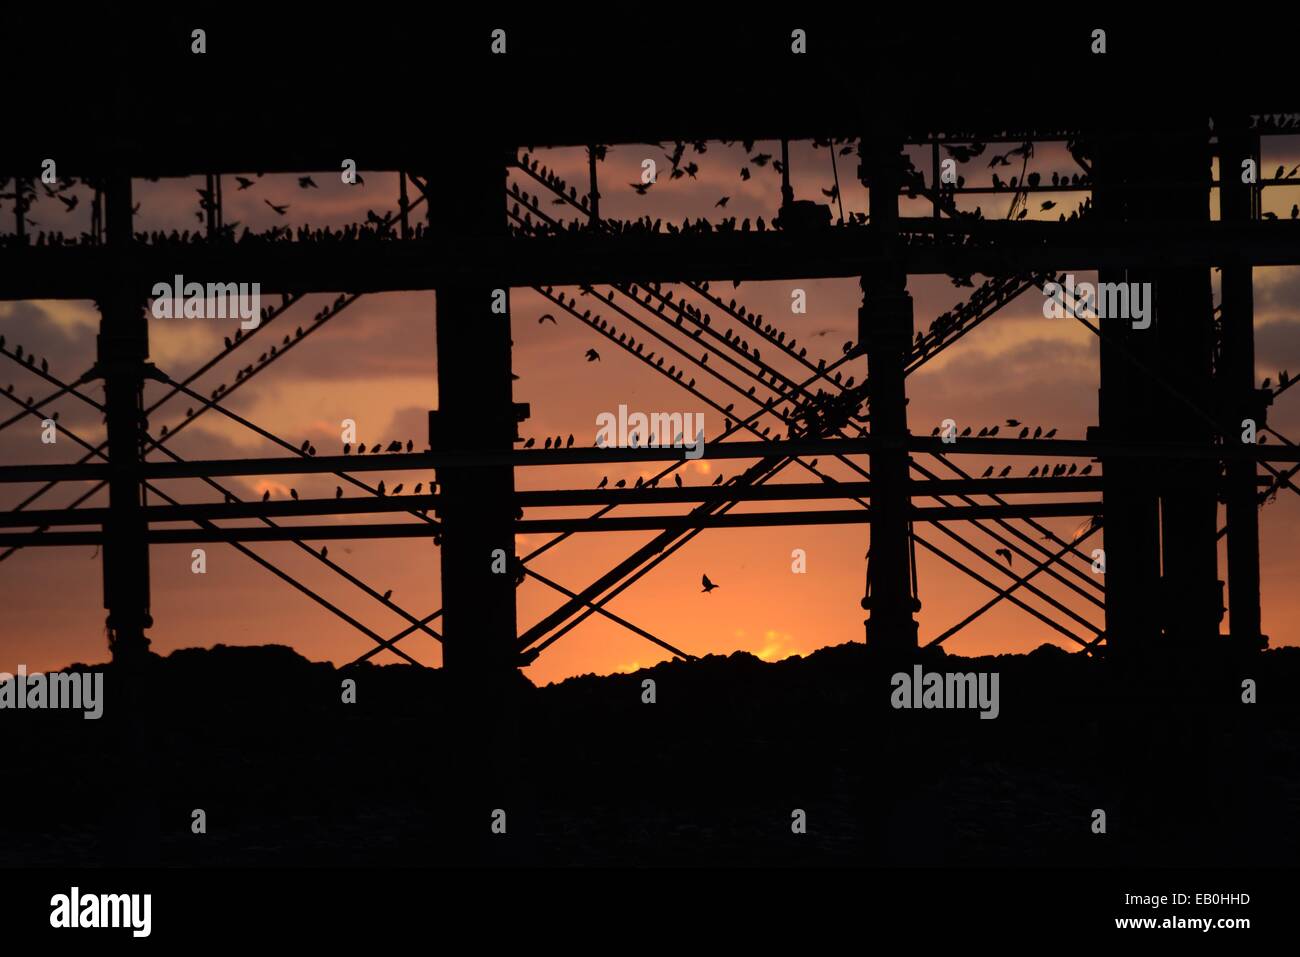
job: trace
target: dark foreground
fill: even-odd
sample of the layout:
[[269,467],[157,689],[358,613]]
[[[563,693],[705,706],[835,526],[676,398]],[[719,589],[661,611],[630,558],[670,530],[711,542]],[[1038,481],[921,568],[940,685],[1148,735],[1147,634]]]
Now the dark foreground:
[[[665,664],[633,675],[579,678],[541,689],[521,682],[489,693],[450,686],[443,672],[395,666],[335,670],[280,647],[193,649],[153,661],[139,696],[148,719],[133,725],[119,678],[108,669],[102,720],[61,712],[0,712],[5,769],[0,800],[0,865],[13,867],[123,862],[198,865],[460,864],[1227,865],[1293,865],[1300,856],[1300,649],[1272,650],[1244,663],[1218,657],[1128,671],[1046,647],[1030,655],[967,659],[940,655],[923,658],[926,670],[999,672],[999,717],[981,721],[975,711],[894,710],[889,676],[911,664],[882,661],[855,643],[770,665],[744,654]],[[1258,682],[1258,704],[1242,704],[1242,678]],[[357,680],[357,704],[341,703],[342,680]],[[207,833],[192,834],[193,810],[206,812]],[[642,703],[644,679],[655,679],[656,703]],[[791,830],[796,809],[806,814],[806,834]],[[504,811],[505,834],[493,833],[493,811]],[[1097,809],[1104,811],[1106,834],[1093,833]]]

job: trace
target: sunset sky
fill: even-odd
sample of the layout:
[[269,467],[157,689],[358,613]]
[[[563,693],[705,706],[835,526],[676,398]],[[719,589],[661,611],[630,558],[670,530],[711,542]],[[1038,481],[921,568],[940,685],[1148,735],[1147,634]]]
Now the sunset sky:
[[[861,638],[868,527],[863,525],[708,530],[607,607],[693,655],[747,650],[769,661]],[[435,293],[368,294],[226,400],[228,407],[293,444],[309,439],[323,455],[341,452],[340,422],[355,419],[360,442],[427,441],[427,411],[438,406]],[[1098,347],[1092,334],[1075,321],[1043,318],[1043,296],[1032,290],[908,379],[911,432],[925,436],[945,417],[977,429],[1013,418],[1078,439],[1097,418]],[[374,643],[227,546],[208,544],[207,574],[193,575],[189,546],[155,546],[152,551],[152,649],[283,642],[310,658],[346,664]],[[578,446],[594,444],[597,416],[626,404],[629,410],[702,413],[710,439],[723,429],[719,414],[527,288],[511,296],[517,400],[532,405],[524,436],[575,435]],[[23,549],[0,563],[0,672],[106,659],[99,560],[93,547]],[[779,174],[748,162],[741,144],[710,143],[702,156],[689,146],[682,163],[698,163],[697,178],[668,179],[668,145],[614,145],[601,165],[602,215],[612,218],[721,219],[716,203],[727,195],[726,214],[771,220],[780,206]],[[225,180],[225,219],[258,230],[280,223],[336,227],[396,208],[397,175],[363,171],[365,186],[344,186],[336,170],[313,173],[319,190],[299,189],[296,176],[266,174],[245,191]],[[857,336],[857,280],[733,284],[719,275],[712,290],[745,305],[830,362]],[[0,302],[0,335],[49,361],[51,374],[72,381],[93,363],[99,315],[89,301]],[[429,540],[330,542],[330,557],[420,618],[439,608],[438,552]],[[1293,547],[1300,529],[1300,496],[1285,491],[1261,511],[1263,628],[1273,645],[1300,644],[1300,558]],[[667,653],[598,615],[552,646],[525,672],[537,683],[653,665]],[[1255,270],[1257,376],[1300,375],[1300,266]],[[385,636],[403,629],[405,622],[289,543],[249,546]],[[536,561],[536,571],[577,591],[655,533],[577,534]],[[921,642],[940,634],[992,595],[986,588],[920,550]],[[208,359],[237,328],[235,320],[152,320],[151,360],[178,380]],[[1024,652],[1044,642],[1075,646],[1005,601],[946,643],[954,653]],[[856,180],[857,157],[800,142],[790,148],[796,198],[826,201],[835,153],[845,213],[867,211],[867,190]],[[196,229],[200,179],[134,183],[138,230]],[[168,446],[185,459],[287,454],[211,411]],[[193,386],[206,395],[335,298],[312,295]],[[658,465],[518,469],[518,488],[581,488],[654,474]],[[0,462],[74,462],[84,451],[63,435],[55,446],[42,445],[36,417],[0,432]],[[333,496],[335,476],[222,479],[240,498]],[[918,331],[970,294],[942,275],[910,279]],[[30,214],[37,229],[78,233],[89,228],[91,192],[78,186],[79,206],[71,211],[42,195]],[[558,605],[563,597],[530,579],[517,592],[521,632]],[[99,414],[74,398],[57,402],[61,423],[95,445],[104,437]],[[583,193],[587,182],[585,150],[563,149],[534,154]],[[1300,440],[1300,388],[1284,394],[1270,412],[1270,424],[1293,441]],[[1079,171],[1061,144],[1041,144],[1028,167],[1044,177]],[[1296,138],[1266,137],[1263,176],[1300,161]],[[684,480],[699,485],[741,471],[748,462],[700,460],[685,466]],[[1088,197],[1085,191],[1031,197],[1031,216],[1052,220]],[[0,361],[0,388],[13,381],[17,395],[44,396],[51,388],[10,361]],[[1300,176],[1294,186],[1266,188],[1263,207],[1286,219],[1300,198]],[[997,581],[1009,581],[932,527],[920,533]],[[1040,575],[1034,582],[1100,627],[1103,615]],[[400,646],[422,663],[440,664],[439,646],[427,636],[411,635]],[[996,145],[959,169],[969,185],[988,185],[987,157],[1016,144]],[[151,416],[152,433],[181,422],[191,401],[181,396]],[[183,501],[211,501],[215,494],[196,480],[166,482],[167,492]],[[646,157],[659,164],[660,180],[642,197],[631,188]],[[1010,195],[965,198],[988,218],[1004,216]],[[745,409],[742,397],[690,370],[715,401]],[[55,507],[74,499],[86,485],[70,482],[32,507]],[[965,523],[948,526],[991,554],[995,544]],[[14,505],[35,486],[0,486],[0,506]],[[743,506],[741,510],[850,507],[827,502]],[[386,484],[428,482],[433,474],[385,473]],[[963,456],[956,461],[976,476],[995,460]],[[807,314],[790,313],[792,289],[807,291]],[[525,555],[552,536],[525,535],[515,545]],[[1056,519],[1042,523],[1068,537],[1080,520]],[[902,215],[928,215],[928,203],[903,201]],[[0,204],[0,230],[13,230],[12,203]],[[791,553],[806,550],[807,573],[792,573]],[[867,360],[858,358],[843,371],[862,381]],[[534,195],[544,190],[516,171],[511,179]],[[1012,475],[1023,475],[1037,461],[1015,456]],[[758,142],[752,152],[780,155],[779,142]],[[810,481],[808,473],[789,468],[778,481]],[[824,471],[846,480],[852,473],[823,461]],[[291,206],[282,220],[263,201]],[[701,595],[702,573],[721,587]],[[922,465],[946,476],[943,466],[921,456]],[[573,208],[547,205],[548,212],[568,217]],[[162,394],[155,382],[147,387],[146,403]],[[917,166],[928,168],[928,152],[916,149]],[[5,400],[0,421],[19,410]],[[547,311],[559,322],[538,324]],[[604,311],[622,329],[632,325]]]

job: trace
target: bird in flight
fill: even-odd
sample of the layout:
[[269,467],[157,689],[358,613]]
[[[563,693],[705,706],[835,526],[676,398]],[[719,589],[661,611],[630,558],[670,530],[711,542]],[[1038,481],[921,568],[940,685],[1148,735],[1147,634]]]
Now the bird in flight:
[[538,323],[541,324],[548,320],[554,324],[557,324],[557,321],[553,314],[547,313],[538,318]]
[[264,203],[274,210],[278,215],[282,216],[286,215],[289,205],[287,204],[278,206],[272,203],[268,200],[264,199]]
[[242,191],[254,185],[254,181],[242,176],[236,176],[235,178],[238,184],[238,190]]
[[1011,551],[1007,548],[997,548],[994,553],[1005,559],[1009,567],[1012,565],[1013,559]]
[[702,593],[708,593],[720,586],[711,581],[705,573],[702,577],[702,584],[703,586]]
[[298,178],[298,185],[303,189],[314,188],[318,188],[311,176],[302,176]]
[[596,349],[590,347],[585,354],[588,362],[600,361],[600,356]]
[[715,208],[725,208],[730,198],[729,196],[724,196],[715,203]]

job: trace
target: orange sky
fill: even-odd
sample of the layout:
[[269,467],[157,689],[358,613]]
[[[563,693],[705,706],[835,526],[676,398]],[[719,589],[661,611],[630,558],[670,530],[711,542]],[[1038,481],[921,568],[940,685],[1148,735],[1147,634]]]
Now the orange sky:
[[[862,637],[865,525],[707,531],[608,606],[611,610],[693,654],[747,650],[770,660]],[[367,295],[230,398],[229,407],[296,445],[309,437],[323,454],[340,450],[339,422],[354,418],[362,443],[411,438],[424,447],[427,410],[437,405],[434,293]],[[925,435],[946,416],[978,429],[1013,417],[1076,439],[1096,420],[1097,346],[1077,322],[1042,318],[1042,296],[1031,292],[909,379],[911,429]],[[371,641],[225,546],[209,545],[207,575],[190,574],[190,545],[153,548],[153,648],[160,652],[196,645],[286,643],[312,659],[346,662],[372,647]],[[594,442],[597,414],[618,410],[703,412],[710,437],[723,425],[715,412],[568,316],[541,327],[537,316],[555,310],[530,289],[512,293],[517,399],[533,407],[524,435],[575,435],[580,445]],[[0,562],[0,672],[106,658],[98,560],[93,548],[29,549]],[[741,182],[742,149],[714,143],[698,157],[699,179],[660,180],[645,198],[633,193],[642,158],[654,158],[666,173],[665,151],[646,146],[614,146],[601,169],[603,215],[719,218],[713,204],[726,194],[732,215],[772,218],[779,205],[779,177],[768,165]],[[857,280],[747,283],[734,290],[721,278],[713,284],[830,361],[856,334]],[[292,205],[286,222],[340,225],[395,206],[395,176],[367,172],[365,186],[345,187],[334,173],[319,173],[320,191],[299,190],[294,177],[268,175],[244,192],[227,182],[225,218],[261,230],[277,220],[262,199]],[[420,618],[439,606],[437,550],[428,540],[330,542],[331,557]],[[52,374],[73,379],[92,363],[97,316],[90,302],[0,303],[0,334],[49,359]],[[1274,644],[1300,644],[1300,563],[1290,546],[1300,525],[1300,497],[1285,493],[1261,512],[1264,629]],[[527,672],[539,684],[579,673],[634,669],[665,658],[662,650],[607,620],[595,616],[547,650]],[[1281,367],[1300,372],[1300,268],[1256,270],[1258,375],[1275,377]],[[946,629],[990,597],[986,589],[921,551],[919,558],[922,642]],[[287,543],[250,546],[386,636],[403,628],[402,620]],[[576,535],[537,561],[536,570],[576,591],[653,533]],[[1015,652],[1064,638],[1005,601],[947,643],[955,653]],[[218,350],[234,322],[159,319],[151,324],[152,361],[178,379]],[[281,454],[260,438],[211,413],[169,445],[185,458]],[[198,180],[134,184],[142,208],[137,228],[196,228]],[[82,453],[70,440],[42,446],[37,420],[0,432],[0,461],[71,462]],[[658,470],[631,465],[518,471],[518,487],[589,487]],[[206,394],[334,297],[310,296],[274,328],[194,386]],[[830,152],[802,142],[791,147],[796,196],[819,199],[832,182]],[[282,476],[269,481],[230,479],[224,483],[242,497],[334,494],[332,476]],[[918,330],[963,298],[945,276],[912,278]],[[41,226],[71,233],[88,228],[88,201],[68,215],[56,201],[42,199],[30,214]],[[558,605],[562,597],[531,580],[517,591],[521,630]],[[63,423],[91,442],[103,437],[97,413],[73,399],[57,403]],[[866,191],[856,180],[856,156],[837,157],[846,211],[866,209]],[[1300,436],[1300,389],[1281,397],[1269,421],[1293,440]],[[539,154],[581,192],[587,180],[582,150]],[[683,474],[702,485],[747,464],[733,460],[692,463]],[[1042,145],[1030,168],[1043,173],[1077,171],[1062,149]],[[13,381],[19,394],[44,395],[44,385],[9,362],[0,364],[0,385]],[[1265,207],[1285,218],[1300,195],[1298,186],[1265,191]],[[429,665],[441,661],[436,642],[412,635],[401,647]],[[1276,139],[1262,169],[1297,160],[1300,144]],[[196,481],[178,481],[166,489],[182,501],[210,500],[212,493]],[[190,402],[180,397],[155,414],[150,427],[176,426]],[[977,566],[981,562],[932,529],[925,536]],[[797,286],[808,293],[807,315],[790,314],[790,293]],[[961,168],[971,185],[988,181],[984,161]],[[0,505],[16,503],[32,486],[0,487]],[[1059,585],[1046,590],[1079,612],[1087,607]],[[68,502],[84,485],[46,496],[42,508]],[[982,197],[984,216],[1000,216],[1008,200]],[[411,473],[386,475],[389,487],[431,477]],[[1068,536],[1078,519],[1045,520],[1044,524]],[[807,573],[791,572],[791,552],[807,552]],[[1050,195],[1066,212],[1087,194]],[[522,555],[550,537],[529,535],[516,542]],[[952,529],[993,550],[981,533],[955,523]],[[992,460],[961,458],[963,468],[978,475]],[[717,383],[707,392],[724,403],[740,399]],[[844,373],[863,379],[866,360],[858,359]],[[722,587],[700,594],[702,572]],[[779,155],[779,143],[758,143],[754,150]],[[1016,476],[1036,463],[1016,460]],[[904,201],[904,215],[926,212]],[[851,473],[822,463],[837,478]],[[602,361],[584,360],[594,346]],[[809,480],[790,471],[781,480]]]

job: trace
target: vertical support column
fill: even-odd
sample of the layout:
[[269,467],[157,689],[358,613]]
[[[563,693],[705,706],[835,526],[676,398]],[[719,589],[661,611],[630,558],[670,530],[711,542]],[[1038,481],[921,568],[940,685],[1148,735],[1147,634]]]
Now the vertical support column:
[[[1261,624],[1257,468],[1255,462],[1231,461],[1226,464],[1224,491],[1227,519],[1228,600],[1231,638],[1238,649],[1254,651],[1266,646]],[[1264,409],[1255,386],[1255,363],[1253,297],[1253,269],[1249,264],[1223,263],[1221,269],[1221,351],[1217,374],[1217,389],[1226,445],[1240,436],[1241,422],[1249,417],[1262,427]],[[1219,132],[1220,220],[1242,224],[1259,218],[1259,192],[1255,187],[1242,182],[1242,162],[1251,159],[1259,170],[1259,136],[1246,131],[1246,123],[1229,120],[1216,123]]]
[[106,195],[108,247],[116,268],[100,302],[101,322],[97,343],[98,365],[104,381],[108,455],[110,516],[103,525],[105,540],[102,552],[104,597],[110,646],[115,663],[132,663],[146,656],[150,643],[144,632],[151,626],[149,556],[140,467],[143,461],[143,383],[148,351],[148,330],[143,299],[139,297],[131,267],[132,223],[132,189],[129,175],[114,172],[107,183]]
[[[1163,570],[1162,606],[1166,638],[1180,647],[1205,644],[1218,637],[1224,610],[1222,585],[1218,576],[1217,514],[1218,464],[1212,459],[1166,459],[1160,467]],[[1210,269],[1204,265],[1152,270],[1156,298],[1154,328],[1158,348],[1157,372],[1167,388],[1158,388],[1159,410],[1154,426],[1165,442],[1212,447],[1218,431],[1213,404],[1214,322]],[[1156,182],[1142,195],[1149,219],[1166,224],[1204,225],[1210,218],[1211,165],[1205,117],[1177,117],[1170,133],[1141,152],[1160,161],[1144,165],[1144,170],[1174,184]]]
[[[516,636],[513,470],[510,466],[440,468],[442,535],[441,557],[444,616],[444,668],[498,672],[517,667]],[[438,410],[432,418],[431,441],[444,448],[495,453],[512,451],[516,428],[512,392],[509,289],[484,282],[459,282],[437,288]],[[490,239],[506,231],[502,201],[506,172],[505,153],[480,145],[457,149],[430,181],[456,183],[436,209],[429,209],[430,227],[452,243]],[[505,572],[494,556],[504,554]]]
[[206,191],[205,214],[205,224],[206,234],[209,239],[213,238],[217,230],[216,180],[214,174],[207,174],[205,187]]
[[[867,353],[871,396],[870,417],[873,448],[870,459],[872,489],[871,510],[871,540],[868,576],[866,638],[868,645],[882,650],[907,651],[917,647],[917,624],[913,615],[919,608],[912,591],[912,553],[910,537],[910,492],[905,362],[913,335],[913,302],[906,290],[907,277],[901,259],[871,266],[862,277],[863,304],[859,312],[859,339]],[[869,189],[871,222],[882,238],[882,249],[897,250],[898,202],[904,167],[900,139],[863,137],[859,175]]]
[[600,210],[600,195],[598,185],[598,160],[601,152],[599,147],[594,144],[588,147],[589,183],[588,206],[590,213],[590,223],[594,229],[598,227],[601,221]]
[[400,234],[403,240],[410,239],[408,183],[406,170],[401,170],[399,174],[399,200]]
[[[781,176],[782,211],[794,205],[794,195],[790,179],[789,142],[785,137],[781,139],[781,161],[782,165]],[[832,154],[834,149],[833,144],[831,148]]]
[[[518,777],[518,742],[522,708],[515,598],[516,581],[514,480],[511,466],[438,468],[441,497],[441,567],[443,618],[443,667],[449,678],[446,705],[452,725],[440,741],[445,787],[434,797],[431,812],[442,821],[434,838],[440,859],[458,866],[509,861],[529,831],[530,807]],[[437,348],[438,410],[431,415],[431,447],[488,453],[510,452],[516,433],[512,388],[509,289],[482,278],[464,279],[437,288]],[[504,197],[508,152],[469,137],[448,136],[451,146],[440,154],[428,182],[453,184],[429,210],[429,227],[449,249],[471,249],[506,233]],[[497,809],[508,815],[510,841],[490,834],[489,825]]]
[[[1159,500],[1145,461],[1122,457],[1102,457],[1105,559],[1105,629],[1108,654],[1113,657],[1131,657],[1153,649],[1160,632],[1156,598],[1159,590],[1160,558]],[[1140,443],[1158,423],[1153,420],[1151,390],[1155,387],[1131,359],[1139,359],[1144,365],[1154,362],[1154,330],[1134,330],[1131,321],[1121,316],[1101,316],[1098,321],[1103,337],[1100,345],[1098,427],[1089,433],[1090,440]],[[1121,223],[1130,218],[1132,164],[1146,160],[1132,156],[1132,144],[1121,138],[1098,136],[1093,147],[1094,216],[1106,223]],[[1099,282],[1124,285],[1132,278],[1127,268],[1101,269]]]

